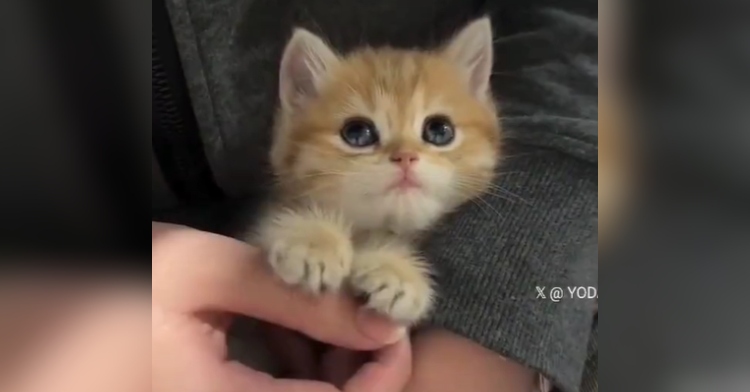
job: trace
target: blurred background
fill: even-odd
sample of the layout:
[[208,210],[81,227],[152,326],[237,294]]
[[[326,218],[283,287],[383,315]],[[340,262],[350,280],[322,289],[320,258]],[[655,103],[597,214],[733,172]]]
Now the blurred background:
[[131,253],[139,248],[139,235],[143,237],[140,248],[145,257],[147,200],[146,162],[150,125],[148,61],[145,51],[151,13],[147,3],[115,0],[71,2],[4,0],[0,2],[0,185],[0,249],[7,255],[70,252],[93,254],[110,253],[115,250]]
[[744,299],[750,268],[750,96],[750,14],[746,3],[734,1],[654,1],[600,1],[600,142],[599,160],[600,234],[600,284],[604,293],[600,306],[605,316],[599,343],[606,358],[598,376],[604,390],[705,391],[740,391],[750,387],[750,337],[750,313]]
[[[605,391],[750,391],[750,307],[747,303],[750,272],[750,3],[726,0],[600,0],[600,82],[599,167],[601,304],[606,320],[598,342],[606,354],[598,379]],[[23,254],[141,255],[145,269],[148,198],[147,174],[149,122],[145,42],[151,14],[145,3],[121,0],[81,1],[0,0],[0,246],[4,259]]]

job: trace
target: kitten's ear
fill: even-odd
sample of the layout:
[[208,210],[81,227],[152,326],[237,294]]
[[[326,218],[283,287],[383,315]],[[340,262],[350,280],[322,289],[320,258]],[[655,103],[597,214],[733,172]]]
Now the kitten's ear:
[[285,48],[281,61],[279,79],[279,91],[281,104],[289,108],[296,108],[307,100],[316,96],[329,70],[340,61],[336,53],[318,36],[304,29],[297,28]]
[[483,17],[468,24],[451,39],[443,50],[444,55],[454,62],[464,71],[472,93],[483,99],[489,91],[493,62],[493,40],[491,22],[489,17]]

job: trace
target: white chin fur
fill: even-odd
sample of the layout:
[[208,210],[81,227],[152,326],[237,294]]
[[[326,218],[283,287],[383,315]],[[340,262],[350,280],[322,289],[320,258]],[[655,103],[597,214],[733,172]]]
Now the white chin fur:
[[[429,228],[446,212],[447,207],[445,198],[447,194],[446,189],[450,188],[447,184],[449,173],[430,173],[430,169],[435,169],[428,165],[424,165],[417,170],[417,180],[422,182],[423,187],[416,189],[400,190],[396,189],[386,190],[389,184],[396,180],[399,174],[395,171],[385,175],[385,180],[378,181],[378,177],[374,176],[370,187],[382,189],[376,196],[349,197],[344,204],[345,212],[352,220],[355,226],[365,229],[388,229],[397,233],[406,234],[417,232]],[[351,189],[352,193],[357,193],[358,189]]]
[[346,200],[342,205],[344,214],[349,218],[356,228],[366,230],[374,230],[386,228],[397,233],[409,234],[428,228],[445,212],[445,205],[437,199],[426,196],[423,189],[413,189],[405,192],[392,191],[382,194],[382,196],[357,198],[359,200]]
[[389,166],[374,166],[367,170],[342,177],[341,187],[335,192],[320,194],[318,202],[341,211],[346,218],[358,230],[390,230],[400,234],[409,234],[427,229],[450,209],[452,171],[425,162],[418,167],[416,177],[423,184],[423,188],[401,191],[387,188],[399,178],[399,169]]

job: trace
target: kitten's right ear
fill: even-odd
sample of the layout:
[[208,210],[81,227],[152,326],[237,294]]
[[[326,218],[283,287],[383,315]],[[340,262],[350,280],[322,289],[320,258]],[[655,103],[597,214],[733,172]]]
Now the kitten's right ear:
[[329,70],[340,61],[337,55],[321,38],[305,29],[297,28],[285,48],[281,61],[279,81],[279,92],[282,105],[288,108],[296,108],[305,103],[305,101],[316,96]]

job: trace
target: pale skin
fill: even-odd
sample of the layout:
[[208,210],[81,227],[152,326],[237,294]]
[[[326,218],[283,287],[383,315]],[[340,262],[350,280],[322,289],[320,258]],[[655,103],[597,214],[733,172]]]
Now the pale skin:
[[[413,343],[413,365],[405,388],[393,388],[392,392],[453,392],[457,390],[463,390],[479,392],[532,392],[537,378],[534,372],[483,347],[458,335],[442,330],[429,330],[416,337]],[[320,340],[333,341],[342,329],[338,328],[320,336]],[[236,242],[222,241],[221,247],[247,247],[247,245]],[[218,240],[215,247],[210,252],[220,251]],[[326,323],[340,324],[326,317]],[[347,307],[353,305],[349,302],[345,301]],[[282,319],[287,316],[278,315]]]
[[534,372],[523,366],[501,356],[463,337],[444,330],[431,330],[417,336],[413,343],[413,352],[414,358],[412,375],[404,392],[450,392],[461,391],[492,392],[525,392],[536,391],[536,377]]
[[[67,310],[67,316],[58,323],[46,322],[58,331],[42,341],[44,349],[30,350],[26,361],[21,361],[14,371],[0,376],[0,390],[12,392],[39,392],[53,390],[65,392],[111,391],[115,392],[170,391],[222,392],[237,391],[333,392],[342,390],[321,382],[277,380],[225,360],[222,335],[225,324],[220,317],[203,318],[199,309],[218,309],[251,315],[300,331],[318,340],[354,349],[378,351],[377,360],[355,370],[342,387],[344,392],[433,392],[462,390],[519,392],[531,390],[534,379],[532,372],[467,340],[445,331],[429,331],[414,339],[413,351],[399,328],[381,318],[358,318],[358,306],[342,296],[323,296],[311,299],[263,274],[262,262],[253,248],[231,239],[183,227],[155,224],[152,228],[154,266],[151,303],[152,313],[148,313],[149,297],[124,285],[90,286],[64,296],[56,294],[38,302],[50,305],[33,307],[51,318],[50,306]],[[22,328],[0,329],[6,339]],[[0,358],[19,353],[0,351]],[[23,317],[15,319],[23,325]],[[210,256],[212,263],[203,262]]]
[[[24,281],[14,278],[15,287],[0,289],[0,303],[5,311],[20,310],[9,322],[0,318],[0,340],[25,340],[22,344],[0,348],[0,360],[11,359],[12,368],[0,373],[0,390],[7,392],[147,392],[337,392],[382,392],[401,391],[408,380],[411,368],[410,346],[403,331],[385,319],[360,314],[354,303],[344,297],[332,296],[309,299],[279,283],[266,273],[256,250],[232,239],[179,226],[152,224],[152,293],[128,283],[109,280],[56,277],[50,280],[60,282],[56,290],[47,290],[45,280],[30,276]],[[318,340],[359,350],[376,350],[376,359],[358,370],[340,389],[324,382],[276,379],[227,360],[224,334],[230,312],[258,318],[299,331]],[[49,326],[28,338],[29,328],[40,323]],[[30,308],[12,306],[21,302]],[[40,294],[26,300],[33,293]]]
[[405,388],[393,391],[416,392],[453,392],[457,390],[463,390],[479,392],[527,392],[533,390],[536,380],[534,372],[483,347],[469,340],[444,330],[431,330],[418,335],[413,343],[413,366],[411,375]]

